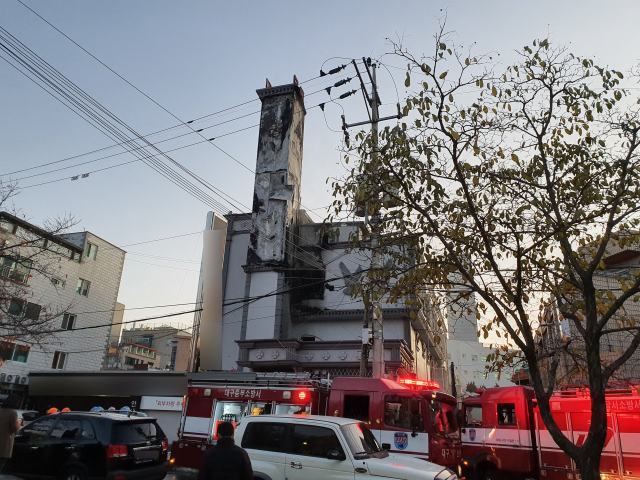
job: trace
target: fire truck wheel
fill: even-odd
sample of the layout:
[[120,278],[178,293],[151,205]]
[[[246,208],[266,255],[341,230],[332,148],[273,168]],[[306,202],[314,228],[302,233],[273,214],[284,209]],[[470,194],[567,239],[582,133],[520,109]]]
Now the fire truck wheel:
[[499,471],[496,469],[492,467],[487,467],[482,470],[480,477],[480,480],[502,480],[502,476],[501,476]]

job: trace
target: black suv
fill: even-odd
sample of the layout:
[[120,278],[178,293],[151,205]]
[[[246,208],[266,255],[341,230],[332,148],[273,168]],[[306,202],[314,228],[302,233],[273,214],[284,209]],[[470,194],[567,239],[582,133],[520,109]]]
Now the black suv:
[[12,458],[7,463],[3,472],[23,478],[54,478],[64,480],[85,480],[91,478],[102,478],[112,480],[145,479],[151,480],[164,478],[167,468],[166,464],[168,440],[154,418],[107,412],[92,413],[71,412],[50,415],[37,419],[16,433]]

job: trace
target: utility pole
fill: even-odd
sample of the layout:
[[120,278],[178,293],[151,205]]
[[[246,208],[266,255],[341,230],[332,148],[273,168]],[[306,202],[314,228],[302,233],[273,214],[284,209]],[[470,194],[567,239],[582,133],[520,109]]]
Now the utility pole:
[[[372,349],[372,362],[373,378],[383,378],[385,373],[383,324],[382,309],[380,298],[380,287],[374,284],[374,289],[372,329],[373,344]],[[377,92],[376,75],[376,65],[374,62],[371,66],[371,79],[372,83],[371,104],[371,129],[373,144],[372,160],[376,166],[378,157],[378,128],[379,114],[378,107],[379,100]],[[379,232],[377,231],[380,213],[376,211],[372,216],[371,222],[372,226],[372,266],[374,273],[380,269],[381,265],[381,254],[379,248]],[[364,64],[367,68],[370,60]]]
[[[349,137],[347,128],[371,123],[371,134],[373,143],[372,160],[375,168],[378,157],[378,125],[380,121],[403,118],[399,104],[397,105],[398,111],[397,115],[380,118],[378,108],[381,103],[377,89],[376,70],[378,66],[369,59],[362,58],[364,65],[372,85],[370,98],[366,93],[366,89],[356,61],[352,61],[361,84],[362,91],[366,102],[371,108],[369,115],[370,120],[351,124],[347,124],[344,114],[342,115],[343,129],[347,143]],[[383,324],[381,294],[381,288],[375,284],[379,281],[374,279],[372,309],[372,346],[371,350],[373,378],[383,378],[385,374]],[[371,229],[372,267],[374,272],[382,268],[382,256],[379,247],[379,234],[378,227],[380,219],[380,211],[375,211],[369,221]],[[363,377],[367,362],[361,359],[360,375]],[[368,213],[366,208],[362,208],[356,215],[368,217]],[[366,313],[363,329],[368,328],[368,317]],[[375,169],[372,173],[375,179]],[[365,349],[363,344],[363,355]]]
[[360,369],[359,376],[363,378],[367,376],[367,364],[369,348],[369,309],[368,305],[365,305],[364,320],[363,324],[362,341],[360,363]]

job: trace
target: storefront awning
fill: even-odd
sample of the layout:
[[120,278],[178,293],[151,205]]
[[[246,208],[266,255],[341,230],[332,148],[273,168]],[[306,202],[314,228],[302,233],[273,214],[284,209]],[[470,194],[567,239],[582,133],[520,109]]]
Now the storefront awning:
[[153,396],[187,396],[187,376],[185,372],[143,371],[101,371],[99,372],[29,372],[29,396],[36,396]]

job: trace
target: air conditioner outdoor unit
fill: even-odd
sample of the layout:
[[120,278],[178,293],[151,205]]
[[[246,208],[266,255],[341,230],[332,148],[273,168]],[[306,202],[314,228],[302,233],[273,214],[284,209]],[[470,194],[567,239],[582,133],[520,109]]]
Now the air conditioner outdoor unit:
[[22,376],[19,381],[20,385],[28,385],[29,383],[29,377],[27,376]]
[[5,381],[6,373],[0,373],[0,382],[4,382]]
[[10,374],[8,374],[5,379],[5,381],[9,383],[13,383],[14,379],[14,375]]
[[19,375],[15,375],[14,378],[14,383],[19,384],[20,384],[21,377],[22,379],[23,377]]

